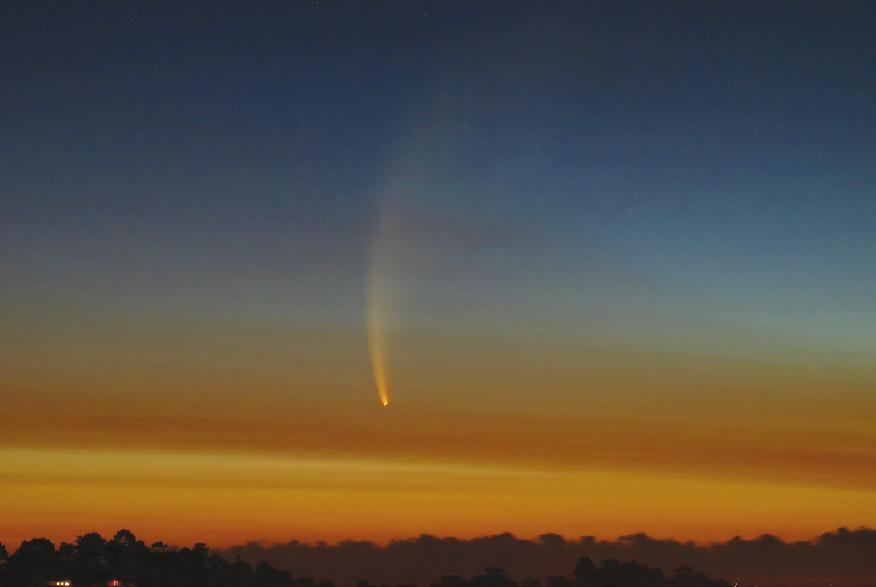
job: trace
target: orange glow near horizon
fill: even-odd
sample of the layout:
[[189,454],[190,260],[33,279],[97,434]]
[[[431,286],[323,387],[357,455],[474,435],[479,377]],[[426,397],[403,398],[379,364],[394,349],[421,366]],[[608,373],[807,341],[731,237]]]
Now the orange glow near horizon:
[[862,511],[876,511],[874,493],[851,489],[807,487],[785,483],[711,479],[606,469],[583,471],[514,467],[330,458],[293,458],[172,452],[3,449],[0,454],[5,466],[0,498],[7,511],[0,522],[0,537],[13,546],[23,539],[44,535],[59,542],[93,529],[109,534],[123,526],[144,538],[183,544],[205,540],[217,548],[259,539],[267,542],[366,539],[380,542],[427,533],[467,538],[506,530],[526,538],[553,531],[574,539],[584,533],[608,538],[640,531],[646,519],[649,533],[661,537],[678,537],[706,542],[770,532],[801,540],[842,523],[850,523]]
[[[108,534],[124,526],[142,537],[183,544],[204,540],[216,546],[262,541],[367,539],[381,542],[427,533],[465,538],[508,531],[526,538],[549,532],[610,538],[631,533],[707,541],[770,533],[789,539],[805,539],[840,526],[876,526],[876,434],[869,415],[876,411],[872,365],[858,353],[794,354],[796,340],[741,327],[724,329],[721,339],[699,322],[665,344],[647,327],[633,336],[600,318],[578,324],[574,335],[550,334],[554,315],[512,315],[528,328],[501,330],[515,305],[493,311],[476,305],[446,319],[442,310],[398,305],[404,279],[387,273],[396,233],[391,222],[372,252],[367,309],[368,349],[361,324],[284,322],[254,314],[224,315],[127,313],[96,305],[71,312],[61,304],[9,315],[0,344],[4,422],[0,429],[0,541],[11,544],[39,535],[62,541],[93,529]],[[405,391],[391,414],[376,414],[369,397],[373,377],[382,407],[389,407],[391,388]]]

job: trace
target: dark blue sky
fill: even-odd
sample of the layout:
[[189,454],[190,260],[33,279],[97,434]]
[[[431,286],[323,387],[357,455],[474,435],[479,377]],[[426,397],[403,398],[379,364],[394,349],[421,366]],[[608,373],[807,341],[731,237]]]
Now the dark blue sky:
[[[400,208],[415,234],[394,235],[394,247],[416,251],[410,302],[419,319],[461,318],[459,306],[499,306],[497,324],[520,316],[521,331],[542,329],[574,338],[605,313],[636,324],[633,332],[641,341],[643,323],[666,329],[666,312],[687,316],[673,325],[687,333],[721,318],[736,324],[772,322],[777,328],[854,350],[869,339],[863,321],[874,314],[876,232],[876,82],[872,3],[780,3],[599,3],[417,2],[381,3],[5,3],[0,10],[2,170],[0,188],[4,306],[18,316],[43,315],[49,306],[63,322],[68,313],[147,312],[168,318],[177,312],[208,311],[208,316],[253,312],[323,323],[361,324],[365,276],[382,200]],[[416,183],[407,196],[397,184],[400,176]]]

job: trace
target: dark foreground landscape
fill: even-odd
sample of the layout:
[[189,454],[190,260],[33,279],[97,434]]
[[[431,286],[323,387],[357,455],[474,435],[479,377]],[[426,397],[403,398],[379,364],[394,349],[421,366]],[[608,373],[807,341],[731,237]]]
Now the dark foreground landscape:
[[[72,544],[63,542],[57,547],[49,539],[37,538],[25,541],[10,555],[5,546],[0,543],[0,586],[76,587],[104,585],[108,587],[139,586],[259,586],[334,587],[334,582],[307,577],[297,577],[288,571],[275,568],[263,560],[252,566],[239,557],[232,561],[200,542],[191,548],[173,548],[162,542],[155,542],[148,546],[128,530],[120,530],[108,541],[95,531],[81,535]],[[606,559],[596,564],[588,557],[581,557],[567,574],[549,576],[543,581],[530,577],[515,580],[498,567],[487,567],[480,573],[470,577],[443,575],[432,585],[446,587],[547,587],[608,586],[727,587],[728,582],[712,579],[690,567],[682,567],[669,574],[659,569],[635,562]],[[367,577],[355,581],[356,587],[369,587]],[[326,569],[326,575],[334,570]]]

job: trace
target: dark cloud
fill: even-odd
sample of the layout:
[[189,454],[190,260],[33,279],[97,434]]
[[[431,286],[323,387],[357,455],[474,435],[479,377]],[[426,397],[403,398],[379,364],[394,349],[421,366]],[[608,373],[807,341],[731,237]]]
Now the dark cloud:
[[295,575],[326,577],[341,585],[348,585],[358,577],[381,583],[410,583],[427,584],[442,575],[472,576],[488,566],[503,567],[510,576],[519,579],[529,576],[539,577],[570,572],[577,558],[586,555],[595,560],[610,558],[633,560],[670,570],[689,564],[711,575],[733,581],[756,582],[764,586],[833,584],[862,586],[876,584],[876,530],[840,528],[809,541],[786,542],[772,535],[765,535],[749,540],[737,537],[725,542],[702,545],[691,542],[655,539],[645,534],[622,536],[615,540],[599,540],[589,535],[572,541],[556,534],[545,534],[534,540],[521,539],[507,533],[464,540],[423,535],[416,538],[395,540],[383,547],[372,542],[348,540],[335,544],[291,542],[283,544],[265,545],[254,542],[228,549],[226,555],[252,561],[265,560],[273,565],[288,569]]

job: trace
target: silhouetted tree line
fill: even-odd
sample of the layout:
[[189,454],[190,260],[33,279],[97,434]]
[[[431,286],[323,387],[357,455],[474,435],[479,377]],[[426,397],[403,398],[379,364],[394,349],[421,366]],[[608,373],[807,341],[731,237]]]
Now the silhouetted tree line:
[[[80,535],[73,544],[61,543],[57,550],[51,541],[41,537],[26,541],[10,557],[4,545],[0,543],[0,587],[41,587],[68,581],[72,587],[99,586],[192,586],[239,587],[254,586],[277,587],[334,587],[331,581],[316,582],[308,578],[293,578],[288,571],[273,568],[263,560],[254,567],[240,559],[230,562],[217,553],[210,552],[206,544],[199,543],[190,548],[170,548],[161,541],[148,546],[127,530],[119,530],[109,542],[95,532]],[[571,575],[549,576],[544,583],[529,577],[519,583],[509,578],[502,569],[491,567],[467,580],[455,575],[444,576],[431,587],[730,587],[726,582],[712,579],[689,567],[682,567],[669,577],[660,569],[631,561],[603,560],[597,567],[589,557],[580,557]],[[367,581],[358,581],[356,587],[371,587]]]
[[672,576],[666,576],[661,569],[652,567],[632,561],[603,560],[597,567],[589,557],[580,557],[576,564],[571,577],[564,575],[550,575],[544,583],[534,578],[527,578],[518,583],[508,577],[502,569],[493,567],[467,580],[457,576],[443,576],[439,582],[433,583],[432,587],[729,587],[729,583],[719,580],[713,580],[704,574],[689,567],[678,568]]
[[79,536],[73,544],[61,543],[57,550],[51,541],[41,538],[24,541],[16,552],[10,556],[4,545],[0,544],[0,587],[45,587],[54,583],[68,581],[74,587],[117,585],[142,587],[159,586],[204,586],[227,587],[264,586],[275,587],[334,587],[330,582],[317,582],[304,578],[293,578],[287,571],[274,568],[263,561],[253,567],[240,559],[230,562],[218,554],[210,552],[206,544],[199,543],[190,548],[169,548],[164,542],[155,542],[149,547],[127,530],[119,530],[110,541],[93,532]]

